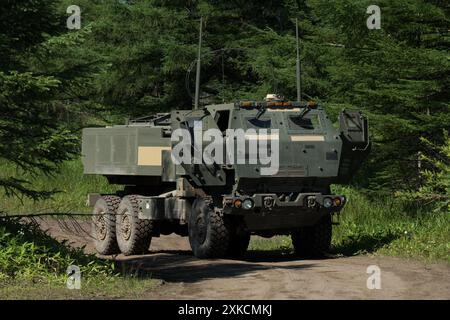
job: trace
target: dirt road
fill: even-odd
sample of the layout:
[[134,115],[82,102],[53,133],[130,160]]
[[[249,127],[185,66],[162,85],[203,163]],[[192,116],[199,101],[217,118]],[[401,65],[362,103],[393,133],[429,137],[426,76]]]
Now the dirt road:
[[[151,272],[153,277],[162,280],[159,289],[146,292],[144,298],[153,299],[450,299],[450,266],[445,264],[428,264],[396,258],[376,256],[364,256],[335,258],[316,260],[300,260],[292,256],[268,251],[249,251],[242,260],[199,260],[192,256],[187,238],[172,235],[153,238],[149,255],[125,257],[119,255],[117,259],[147,272]],[[94,252],[90,239],[80,231],[72,232],[55,221],[42,222],[42,227],[59,239],[69,239],[74,246],[86,245],[86,251]],[[381,289],[368,289],[366,284],[369,276],[366,269],[372,265],[379,266],[381,273]],[[89,230],[88,222],[80,222],[82,229]]]

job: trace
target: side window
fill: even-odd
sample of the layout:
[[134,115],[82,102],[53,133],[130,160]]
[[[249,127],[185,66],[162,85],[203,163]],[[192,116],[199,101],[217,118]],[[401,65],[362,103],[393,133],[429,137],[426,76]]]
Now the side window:
[[319,122],[318,117],[317,115],[313,115],[309,117],[308,116],[300,117],[297,115],[293,116],[288,116],[289,129],[292,130],[311,131],[315,131],[320,130],[320,126]]
[[249,127],[258,129],[261,128],[271,128],[271,119],[269,118],[258,118],[260,119],[252,118],[247,118],[247,122]]
[[219,129],[223,132],[225,132],[228,127],[229,122],[230,112],[229,110],[223,110],[221,111],[217,111],[216,113],[215,120]]

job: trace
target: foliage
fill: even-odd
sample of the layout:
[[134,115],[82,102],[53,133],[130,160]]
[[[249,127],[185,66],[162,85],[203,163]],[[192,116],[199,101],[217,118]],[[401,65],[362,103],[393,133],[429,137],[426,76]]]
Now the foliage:
[[[13,72],[6,74],[0,71],[0,105],[2,117],[0,121],[0,157],[14,164],[21,169],[35,174],[40,171],[47,174],[52,173],[59,163],[70,158],[77,150],[77,140],[68,129],[58,123],[56,118],[50,114],[48,101],[59,83],[55,78],[43,76],[35,76],[28,72]],[[0,184],[5,190],[8,195],[18,195],[23,194],[35,199],[48,196],[52,190],[37,191],[30,187],[28,182],[18,175],[6,176],[3,171],[0,175]]]
[[342,212],[340,219],[340,225],[335,227],[333,231],[333,243],[335,252],[347,255],[354,255],[362,253],[370,253],[419,258],[430,261],[446,261],[450,262],[448,254],[450,247],[450,216],[444,212],[429,212],[434,206],[415,206],[407,199],[401,199],[390,196],[384,196],[368,197],[358,190],[348,187],[343,188],[335,188],[335,192],[348,195],[348,202]]
[[449,99],[450,61],[447,48],[450,43],[449,29],[449,9],[443,1],[405,0],[382,0],[378,4],[381,8],[382,30],[369,30],[366,26],[368,0],[325,1],[321,0],[297,1],[217,1],[203,0],[190,2],[153,0],[136,0],[127,2],[108,1],[100,2],[82,1],[84,22],[92,31],[82,47],[92,52],[105,67],[94,82],[97,94],[94,101],[123,116],[141,116],[148,113],[177,108],[191,108],[194,83],[194,75],[199,16],[204,18],[204,31],[202,53],[201,104],[247,99],[262,99],[267,92],[277,92],[291,99],[295,98],[295,19],[299,20],[302,64],[302,90],[304,99],[314,98],[322,101],[333,116],[342,108],[362,109],[369,116],[373,146],[370,158],[353,184],[373,190],[396,191],[399,186],[409,189],[419,187],[422,181],[417,166],[419,153],[425,153],[424,146],[418,142],[421,136],[438,145],[443,142],[442,129],[450,124]]
[[108,184],[107,179],[101,176],[93,175],[83,175],[83,168],[80,159],[63,162],[59,169],[59,173],[51,176],[41,175],[33,175],[17,169],[14,165],[0,162],[0,172],[6,176],[19,176],[23,179],[30,182],[37,190],[58,190],[49,198],[38,201],[28,198],[9,197],[0,189],[0,211],[3,211],[9,215],[15,214],[68,213],[92,213],[92,208],[86,206],[86,195],[90,193],[101,192],[107,194],[113,194],[120,189],[120,186]]
[[83,248],[72,248],[65,241],[59,242],[40,229],[36,223],[25,223],[18,220],[3,220],[0,226],[0,279],[35,279],[33,280],[53,279],[57,280],[66,277],[65,272],[70,265],[78,265],[84,277],[102,276],[113,276],[115,273],[113,263],[101,260],[93,255],[88,255],[84,253]]
[[409,1],[396,1],[384,0],[377,3],[381,9],[381,30],[370,30],[365,27],[366,15],[362,15],[371,1],[345,1],[314,1],[318,9],[327,19],[324,28],[334,27],[324,34],[323,38],[342,45],[336,61],[327,65],[331,88],[329,103],[343,104],[349,108],[363,109],[369,116],[373,146],[370,159],[359,181],[361,185],[374,189],[396,190],[399,186],[407,188],[414,187],[420,184],[417,155],[425,150],[419,142],[420,137],[424,137],[435,143],[442,143],[442,128],[447,128],[450,121],[449,89],[450,69],[450,61],[447,49],[450,42],[448,30],[449,20],[449,8],[443,2],[437,1],[427,2],[419,0]]
[[[18,1],[2,1],[0,12],[0,115],[0,159],[18,167],[17,173],[24,172],[34,176],[40,174],[50,175],[55,173],[63,161],[70,159],[80,150],[76,131],[80,126],[74,119],[68,121],[61,115],[68,114],[69,109],[75,110],[86,90],[87,73],[92,74],[93,70],[87,70],[85,59],[89,51],[78,46],[88,32],[88,28],[77,34],[62,34],[61,16],[56,9],[57,0],[22,0]],[[38,190],[26,179],[19,175],[7,175],[3,171],[0,175],[0,187],[4,188],[7,195],[26,196],[35,200],[45,198],[54,193],[55,189]],[[87,52],[76,57],[80,51]]]
[[[429,262],[443,261],[450,262],[449,252],[450,248],[450,216],[444,212],[429,212],[427,208],[411,208],[409,201],[391,197],[380,197],[372,199],[352,188],[339,188],[334,191],[348,195],[348,201],[339,218],[339,225],[333,226],[332,254],[348,256],[363,254],[373,254],[406,257],[420,259]],[[250,250],[277,250],[289,255],[294,251],[289,236],[280,236],[269,239],[252,238],[250,245]]]
[[[18,1],[3,1],[0,13],[0,111],[3,116],[0,122],[0,156],[27,172],[50,174],[79,151],[78,130],[93,123],[116,122],[125,117],[134,117],[177,108],[190,109],[192,104],[199,16],[204,18],[202,55],[201,104],[248,99],[261,99],[266,93],[275,91],[290,99],[295,98],[295,20],[299,21],[301,50],[303,99],[315,98],[322,101],[334,119],[341,108],[362,109],[369,117],[373,147],[369,158],[352,185],[387,194],[407,190],[435,191],[443,189],[436,174],[446,175],[446,170],[430,164],[425,171],[419,169],[420,155],[427,155],[428,145],[443,145],[446,139],[442,133],[450,122],[450,106],[449,7],[442,0],[380,0],[377,4],[381,9],[381,30],[369,30],[366,26],[368,0],[290,0],[276,1],[266,0],[255,2],[214,0],[182,1],[148,0],[119,1],[113,0],[81,0],[77,3],[82,9],[82,30],[69,31],[65,28],[66,8],[72,3],[68,0],[22,0]],[[49,195],[53,190],[37,190],[22,177],[1,175],[0,184],[11,194],[23,194],[36,198]],[[430,143],[420,143],[422,138]]]
[[424,204],[426,205],[433,204],[437,210],[441,210],[445,212],[450,212],[450,138],[448,132],[444,130],[444,144],[440,146],[434,144],[425,138],[421,138],[421,142],[427,147],[427,154],[421,154],[420,157],[421,164],[425,168],[420,171],[422,182],[420,186],[417,190],[403,191],[397,193],[398,196],[408,200],[412,199],[416,201],[420,204]]

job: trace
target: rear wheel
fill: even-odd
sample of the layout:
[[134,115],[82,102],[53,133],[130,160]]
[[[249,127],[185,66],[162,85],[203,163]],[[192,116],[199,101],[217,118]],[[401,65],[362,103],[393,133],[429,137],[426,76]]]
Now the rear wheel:
[[199,258],[215,258],[225,256],[229,247],[230,237],[230,225],[219,212],[215,210],[211,200],[207,199],[198,198],[194,201],[189,218],[188,226],[189,240],[194,255]]
[[147,252],[150,246],[153,227],[153,223],[149,220],[139,219],[138,215],[139,209],[137,197],[136,195],[130,195],[123,198],[117,211],[116,227],[117,233],[117,242],[121,252],[125,255],[143,254]]
[[303,227],[296,231],[291,234],[292,241],[294,248],[296,254],[303,257],[321,257],[330,250],[332,233],[332,224],[331,215],[327,214],[320,219],[318,223],[313,226]]
[[94,206],[92,221],[92,231],[95,247],[97,252],[103,255],[108,255],[120,253],[116,238],[116,212],[121,200],[119,196],[103,196],[97,200]]

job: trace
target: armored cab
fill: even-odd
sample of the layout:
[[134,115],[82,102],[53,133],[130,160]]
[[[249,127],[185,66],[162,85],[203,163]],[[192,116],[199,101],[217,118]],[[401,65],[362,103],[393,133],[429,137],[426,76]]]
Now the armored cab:
[[346,203],[345,195],[333,195],[329,185],[336,183],[348,183],[370,150],[367,119],[358,111],[343,110],[339,116],[339,128],[334,127],[323,107],[313,102],[305,104],[277,99],[268,99],[264,101],[241,101],[229,104],[211,105],[195,110],[178,110],[132,121],[126,124],[103,128],[88,128],[83,131],[82,154],[85,174],[97,174],[105,176],[110,183],[124,185],[123,190],[115,195],[90,194],[89,201],[94,207],[93,228],[97,251],[102,254],[139,254],[147,251],[152,237],[175,232],[182,236],[188,236],[194,253],[198,258],[211,257],[237,256],[245,253],[251,235],[271,236],[279,234],[291,234],[296,253],[303,255],[318,255],[328,250],[331,241],[332,215],[338,213]]

